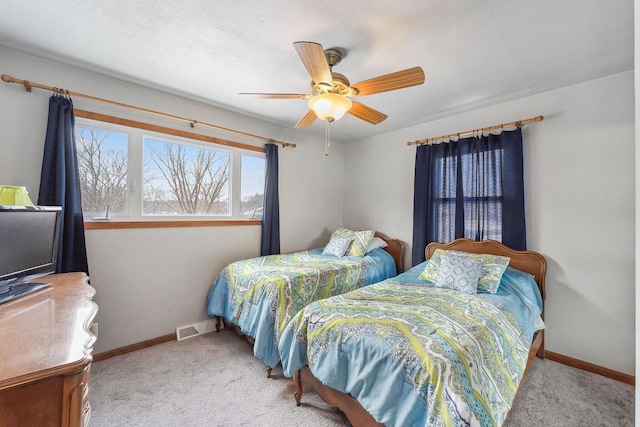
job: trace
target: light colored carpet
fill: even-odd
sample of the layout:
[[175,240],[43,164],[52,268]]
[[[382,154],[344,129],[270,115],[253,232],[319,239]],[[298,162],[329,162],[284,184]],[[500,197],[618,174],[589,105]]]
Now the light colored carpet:
[[[175,341],[94,363],[92,367],[90,396],[92,408],[90,427],[133,426],[181,426],[188,427],[211,426],[310,426],[349,426],[348,422],[341,412],[327,406],[312,389],[305,388],[301,407],[295,407],[293,382],[283,377],[280,367],[273,370],[272,379],[266,378],[265,366],[253,356],[250,344],[230,330],[223,330],[179,342]],[[537,359],[516,400],[507,426],[634,426],[634,387],[623,383],[546,360]]]

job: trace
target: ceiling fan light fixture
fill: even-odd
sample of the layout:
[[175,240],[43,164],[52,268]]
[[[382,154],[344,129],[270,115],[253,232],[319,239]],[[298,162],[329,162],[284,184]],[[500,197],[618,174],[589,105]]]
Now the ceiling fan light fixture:
[[348,111],[352,108],[352,102],[348,97],[338,94],[326,93],[313,96],[308,103],[309,108],[315,113],[318,118],[327,122],[332,122],[341,118]]

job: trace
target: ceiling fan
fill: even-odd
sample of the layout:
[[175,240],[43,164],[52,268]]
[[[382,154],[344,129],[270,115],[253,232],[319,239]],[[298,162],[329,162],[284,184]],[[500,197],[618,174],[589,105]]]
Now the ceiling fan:
[[342,60],[343,51],[336,49],[323,49],[322,45],[314,42],[299,41],[292,43],[312,80],[309,94],[283,93],[240,93],[242,95],[265,99],[308,99],[309,112],[294,126],[298,128],[309,127],[318,117],[327,123],[327,144],[329,144],[329,129],[328,124],[339,119],[346,113],[375,125],[385,120],[387,115],[352,99],[354,97],[370,95],[423,84],[425,80],[424,71],[419,67],[415,67],[377,77],[351,85],[347,77],[342,74],[333,72],[333,67]]

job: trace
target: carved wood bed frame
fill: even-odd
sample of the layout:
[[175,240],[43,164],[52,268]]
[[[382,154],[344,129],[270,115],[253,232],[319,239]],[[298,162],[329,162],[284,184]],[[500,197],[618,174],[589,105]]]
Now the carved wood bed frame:
[[[396,274],[400,274],[404,269],[404,245],[400,239],[392,238],[381,232],[376,231],[373,237],[378,237],[385,241],[388,245],[383,249],[386,251],[393,257],[396,267]],[[248,335],[244,334],[240,327],[220,316],[216,316],[216,332],[219,331],[222,326],[223,328],[223,323],[233,328],[237,335],[245,337],[248,342],[254,345],[254,338]],[[272,368],[267,367],[267,378],[271,377]]]
[[388,245],[383,249],[386,251],[393,257],[396,265],[396,273],[399,274],[404,271],[404,246],[401,240],[392,238],[381,232],[376,231],[374,237],[378,237],[385,241]]
[[[431,242],[425,249],[426,259],[430,259],[436,249],[453,250],[475,253],[491,254],[510,257],[509,266],[533,275],[542,295],[543,306],[541,316],[544,320],[544,303],[546,296],[545,288],[546,260],[541,254],[531,251],[520,251],[514,250],[497,241],[489,240],[479,242],[464,238],[460,238],[446,244]],[[302,396],[302,381],[307,382],[320,396],[328,404],[338,408],[345,413],[349,421],[354,427],[365,426],[384,426],[374,419],[360,404],[354,397],[327,386],[314,376],[307,365],[293,375],[293,379],[296,385],[294,396],[298,407]],[[514,402],[536,355],[541,358],[545,358],[544,341],[544,330],[540,330],[534,337],[531,345],[525,370],[521,381],[514,397]],[[504,420],[509,420],[509,412]]]

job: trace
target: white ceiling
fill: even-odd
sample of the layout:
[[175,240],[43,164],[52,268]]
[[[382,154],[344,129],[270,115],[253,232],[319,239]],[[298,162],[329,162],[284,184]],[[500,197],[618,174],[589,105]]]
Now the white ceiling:
[[[293,41],[316,41],[326,48],[339,47],[348,53],[333,70],[346,75],[352,83],[415,66],[422,67],[427,77],[424,85],[357,99],[390,117],[376,127],[349,115],[333,124],[332,137],[339,141],[350,141],[403,128],[447,116],[633,69],[633,0],[445,0],[334,0],[328,1],[294,0],[172,0],[2,0],[0,8],[0,45],[158,89],[291,127],[308,111],[305,100],[264,100],[238,96],[240,92],[308,93],[310,79],[292,45]],[[298,131],[324,136],[324,128],[319,120],[309,128]]]

